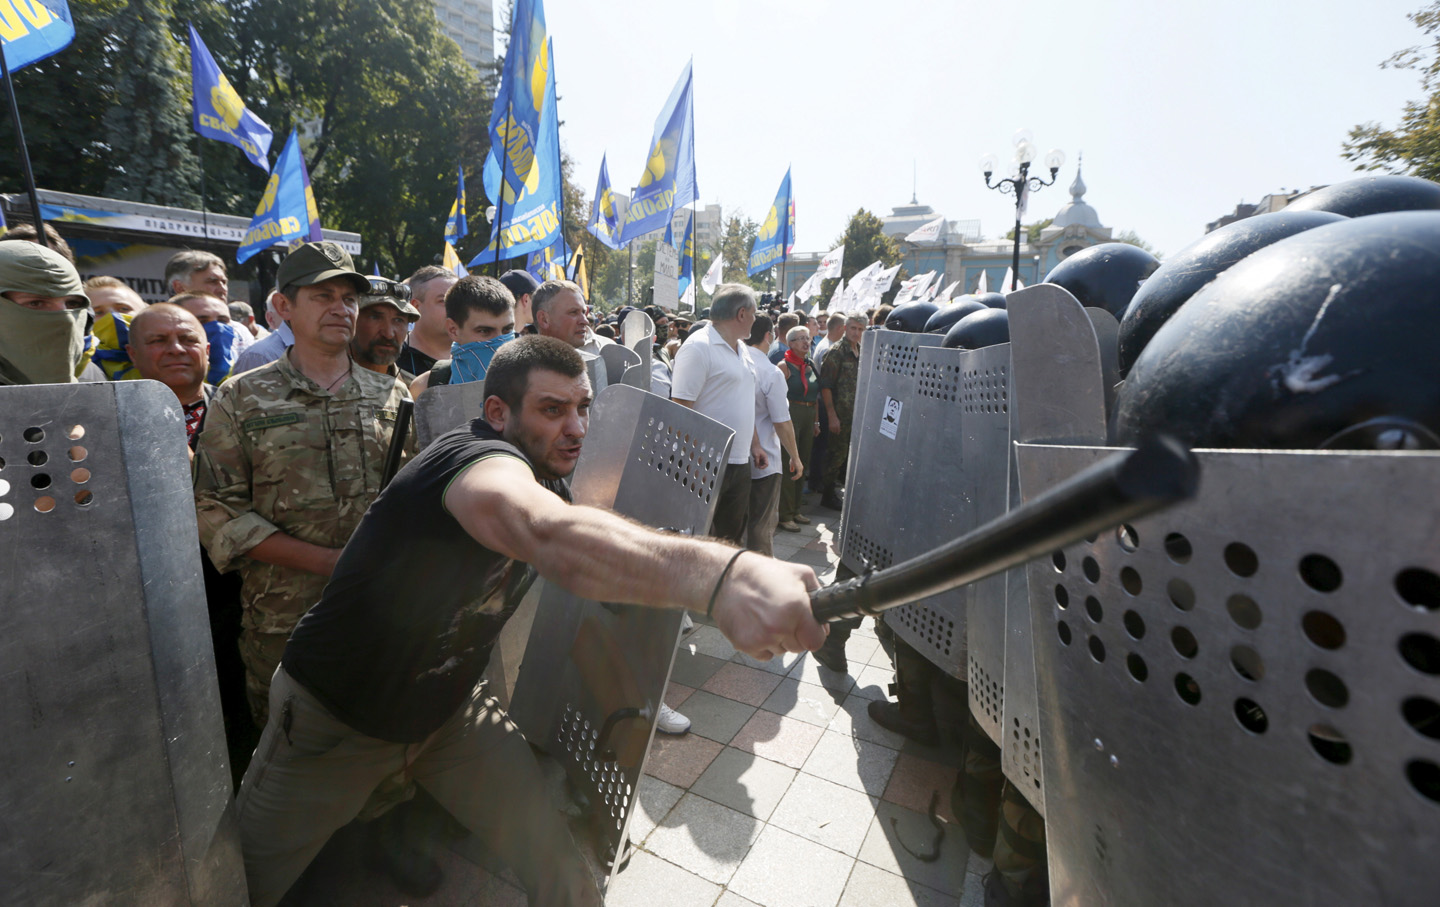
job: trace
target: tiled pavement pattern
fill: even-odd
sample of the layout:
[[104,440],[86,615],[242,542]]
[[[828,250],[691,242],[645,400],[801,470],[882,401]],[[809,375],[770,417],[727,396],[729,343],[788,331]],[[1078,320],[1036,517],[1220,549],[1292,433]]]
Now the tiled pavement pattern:
[[[883,698],[894,671],[869,619],[848,642],[849,674],[837,675],[803,655],[761,664],[735,651],[715,627],[701,626],[683,640],[665,700],[692,720],[691,732],[678,738],[656,734],[630,829],[636,852],[610,885],[607,907],[752,907],[978,907],[983,901],[981,878],[990,863],[968,852],[963,834],[950,815],[950,793],[959,761],[954,751],[920,746],[873,724],[865,711],[869,700]],[[810,506],[804,510],[813,522],[799,533],[776,532],[775,557],[814,566],[824,583],[832,580],[836,558],[831,546],[840,514]],[[929,852],[936,833],[927,813],[936,790],[944,833],[939,860],[924,862],[912,854]]]
[[[693,720],[691,732],[676,738],[657,733],[630,826],[634,854],[610,885],[606,907],[977,907],[983,903],[981,877],[990,862],[968,852],[963,833],[950,814],[950,793],[959,759],[954,750],[923,747],[874,725],[865,711],[868,701],[884,697],[894,670],[868,619],[848,642],[849,675],[841,676],[821,667],[808,655],[761,663],[737,653],[714,627],[701,626],[682,642],[665,700]],[[473,840],[457,840],[438,853],[446,877],[442,890],[427,898],[406,897],[381,874],[365,870],[361,830],[356,823],[338,832],[282,907],[401,907],[427,905],[522,907],[527,901],[512,872],[499,870]],[[776,532],[775,556],[815,567],[823,583],[832,580],[836,558],[831,545],[840,514],[811,505],[804,510],[814,522],[799,533]],[[939,791],[938,814],[945,829],[938,860],[926,863],[912,854],[930,852],[936,832],[927,815],[933,792]]]

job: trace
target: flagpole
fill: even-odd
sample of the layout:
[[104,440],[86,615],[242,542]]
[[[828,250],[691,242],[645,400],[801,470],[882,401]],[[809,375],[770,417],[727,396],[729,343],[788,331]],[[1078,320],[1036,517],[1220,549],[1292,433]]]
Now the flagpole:
[[[499,278],[500,254],[503,238],[504,195],[506,187],[505,172],[508,156],[508,138],[510,123],[512,119],[510,108],[507,106],[505,125],[502,136],[502,155],[496,159],[499,164],[500,174],[498,197],[496,201],[497,213],[493,231],[496,235],[495,244],[495,257],[492,262],[492,277]],[[507,99],[507,105],[511,102]]]
[[0,72],[3,76],[6,92],[19,147],[23,173],[37,233],[37,242],[48,249],[49,242],[46,236],[30,159],[23,131],[11,74],[3,49],[0,49]]
[[208,227],[208,210],[206,196],[206,178],[203,157],[203,137],[196,133],[197,155],[200,171],[200,192],[203,230],[206,241],[210,239]]
[[[568,274],[570,256],[564,230],[565,202],[565,185],[563,173],[563,156],[559,150],[557,141],[557,183],[559,194],[559,232],[561,241],[562,263],[564,273]],[[554,40],[550,37],[549,48],[551,78],[556,82],[556,99],[555,108],[557,140],[558,140],[558,78],[555,74],[554,57]]]

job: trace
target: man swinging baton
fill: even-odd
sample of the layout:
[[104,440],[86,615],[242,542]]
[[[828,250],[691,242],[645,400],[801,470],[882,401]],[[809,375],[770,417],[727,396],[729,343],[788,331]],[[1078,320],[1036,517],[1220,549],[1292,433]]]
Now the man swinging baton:
[[534,905],[602,904],[596,884],[560,815],[550,807],[538,766],[518,730],[478,684],[501,629],[518,604],[532,570],[583,598],[708,612],[737,649],[758,658],[819,648],[826,632],[812,615],[808,592],[819,585],[812,569],[742,552],[719,543],[653,531],[606,511],[571,504],[562,480],[573,471],[586,433],[591,394],[582,358],[569,343],[528,335],[500,348],[489,367],[483,418],[439,438],[396,476],[367,512],[346,547],[324,592],[294,630],[270,689],[269,720],[239,793],[238,804],[250,897],[256,907],[275,905],[335,831],[360,814],[377,790],[398,779],[417,782],[517,873]]

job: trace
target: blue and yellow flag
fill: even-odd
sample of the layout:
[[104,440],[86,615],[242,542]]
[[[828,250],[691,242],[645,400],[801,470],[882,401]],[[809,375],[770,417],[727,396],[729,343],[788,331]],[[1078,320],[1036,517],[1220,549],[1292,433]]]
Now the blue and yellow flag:
[[445,241],[442,256],[442,267],[452,272],[458,277],[463,277],[468,276],[469,272],[464,266],[459,258],[454,246],[449,241]]
[[513,9],[511,33],[501,83],[494,102],[489,126],[491,147],[504,149],[503,178],[507,203],[513,203],[523,189],[534,192],[542,130],[550,58],[542,0],[517,0]]
[[687,288],[693,282],[695,243],[694,235],[696,217],[692,214],[688,221],[680,248],[678,293],[683,296]]
[[788,168],[774,201],[755,239],[749,259],[747,274],[753,276],[764,271],[785,260],[794,245],[795,215],[795,204],[791,188],[791,174]]
[[655,125],[655,131],[647,156],[646,165],[637,187],[633,190],[620,236],[622,245],[636,237],[661,228],[670,220],[674,208],[687,205],[698,197],[695,167],[692,86],[692,61],[687,63]]
[[[482,173],[485,192],[495,203],[497,213],[489,245],[468,264],[474,267],[543,250],[554,242],[560,233],[561,175],[558,123],[556,108],[552,42],[544,38],[543,18],[539,18],[540,40],[535,40],[534,28],[524,28],[523,12],[530,14],[532,4],[522,0],[515,9],[511,49],[507,54],[507,74],[513,59],[519,59],[518,35],[529,35],[526,45],[537,49],[539,56],[527,70],[526,98],[533,97],[540,103],[539,141],[532,151],[523,151],[516,143],[517,122],[512,122],[508,146],[501,137],[494,140]],[[506,101],[504,82],[496,103],[497,112],[503,100],[518,110],[521,106],[512,95]],[[502,180],[502,162],[496,158],[496,148],[505,149]],[[517,192],[514,177],[518,166],[522,175]],[[538,17],[539,2],[533,4]]]
[[12,73],[27,65],[49,57],[66,48],[74,39],[75,29],[66,0],[0,0],[0,39],[8,68]]
[[220,69],[195,29],[190,25],[193,129],[203,137],[225,142],[240,148],[254,165],[266,171],[270,169],[268,155],[273,139],[272,129],[249,110]]
[[306,241],[321,241],[322,234],[317,206],[299,144],[298,133],[293,130],[277,160],[254,216],[236,256],[238,262],[243,263],[258,252],[278,244],[297,245]]
[[619,241],[620,225],[620,216],[611,186],[606,158],[603,154],[595,193],[592,203],[591,217],[586,229],[591,233],[603,244],[612,249],[622,248],[623,244]]
[[458,182],[457,195],[448,216],[444,237],[445,241],[452,246],[468,234],[468,225],[466,217],[466,203],[463,167],[458,167]]
[[568,247],[563,238],[557,237],[555,243],[541,250],[532,253],[527,257],[526,270],[539,281],[567,279],[565,263],[570,257]]

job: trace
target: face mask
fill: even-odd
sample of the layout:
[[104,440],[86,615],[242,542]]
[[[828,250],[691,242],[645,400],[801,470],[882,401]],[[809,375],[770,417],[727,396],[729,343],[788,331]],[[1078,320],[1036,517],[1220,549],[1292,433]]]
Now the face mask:
[[517,335],[513,332],[500,335],[488,341],[474,341],[464,344],[452,343],[451,353],[452,365],[451,383],[456,384],[484,380],[490,363],[496,351],[504,344],[514,339]]
[[46,384],[73,382],[84,353],[88,309],[69,309],[62,311],[38,311],[21,306],[7,299],[0,299],[0,372],[15,383]]

